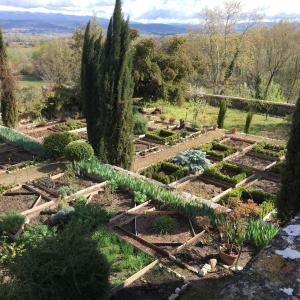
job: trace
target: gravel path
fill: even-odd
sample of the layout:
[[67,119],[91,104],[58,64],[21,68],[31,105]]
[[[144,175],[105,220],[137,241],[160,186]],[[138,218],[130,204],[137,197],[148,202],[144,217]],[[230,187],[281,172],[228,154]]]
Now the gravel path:
[[169,159],[175,156],[179,152],[185,151],[199,146],[203,144],[208,143],[216,139],[221,138],[225,134],[225,130],[219,130],[215,131],[211,131],[204,135],[201,135],[193,139],[187,140],[184,142],[174,146],[164,148],[164,150],[160,152],[154,153],[146,157],[141,157],[137,158],[134,162],[133,171],[137,171],[144,168],[156,163],[160,161]]

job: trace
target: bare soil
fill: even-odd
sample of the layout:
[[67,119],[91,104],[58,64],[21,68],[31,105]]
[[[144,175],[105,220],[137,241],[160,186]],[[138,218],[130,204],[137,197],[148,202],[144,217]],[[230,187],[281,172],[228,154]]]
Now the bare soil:
[[223,144],[234,148],[239,150],[243,150],[249,146],[253,144],[251,143],[246,141],[242,141],[234,139],[227,139],[229,140],[221,141],[222,145]]
[[222,174],[232,177],[238,175],[239,173],[238,171],[234,170],[231,169],[226,167],[222,167],[220,171]]
[[273,161],[257,157],[250,155],[243,155],[241,156],[236,156],[229,160],[232,162],[237,163],[248,167],[253,168],[260,170],[264,170],[266,167],[272,163],[273,163]]
[[167,300],[172,293],[174,293],[175,289],[183,285],[183,280],[179,278],[173,273],[168,272],[164,267],[155,266],[154,268],[149,271],[142,277],[136,281],[131,284],[130,286],[123,289],[111,298],[111,300],[149,300]]
[[193,237],[191,233],[188,221],[184,218],[178,215],[172,215],[176,222],[176,228],[174,234],[157,234],[154,229],[155,222],[159,216],[147,215],[141,215],[136,220],[136,229],[139,236],[149,242],[154,243],[179,243],[183,244]]
[[148,128],[151,132],[151,130],[164,129],[170,129],[170,127],[175,126],[167,123],[163,123],[158,121],[155,122],[148,125]]
[[33,160],[36,158],[35,155],[31,153],[21,149],[20,148],[16,148],[16,149],[2,153],[0,155],[0,166],[9,165],[14,165],[23,162]]
[[267,192],[267,193],[276,194],[280,191],[280,183],[265,179],[260,179],[257,181],[250,185],[253,188]]
[[108,191],[100,192],[97,194],[93,196],[90,202],[91,203],[95,204],[96,203],[100,204],[103,208],[107,210],[111,210],[115,211],[119,213],[124,212],[134,207],[134,200],[132,194],[131,195],[128,191],[122,190],[118,190],[113,193],[112,193]]
[[43,129],[45,130],[31,130],[27,132],[23,132],[26,134],[29,136],[30,136],[37,139],[42,139],[46,137],[50,134],[54,132],[52,131],[47,128]]
[[191,194],[201,197],[208,200],[213,198],[223,192],[226,189],[223,187],[217,186],[213,184],[204,181],[200,179],[202,178],[198,178],[193,180],[182,186],[178,187],[178,190],[190,193]]
[[33,206],[35,202],[38,198],[38,196],[34,194],[26,194],[29,192],[23,188],[21,188],[14,192],[17,192],[24,193],[24,195],[18,195],[12,196],[0,195],[0,212],[2,212],[13,209],[19,212],[22,212],[29,209]]

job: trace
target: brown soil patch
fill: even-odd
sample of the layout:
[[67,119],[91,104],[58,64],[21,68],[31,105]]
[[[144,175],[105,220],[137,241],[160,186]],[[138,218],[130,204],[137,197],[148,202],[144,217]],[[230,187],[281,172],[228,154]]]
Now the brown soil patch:
[[5,152],[0,154],[0,165],[12,165],[27,161],[33,160],[37,157],[35,155],[29,152],[17,148],[14,150]]
[[229,140],[221,141],[222,145],[223,144],[234,148],[239,150],[243,150],[249,146],[253,144],[251,143],[246,141],[242,141],[234,139],[227,139]]
[[272,163],[273,163],[273,161],[257,157],[250,155],[241,155],[243,156],[238,156],[231,159],[229,160],[232,162],[240,164],[248,167],[253,168],[260,170],[264,170],[266,167]]
[[225,165],[225,167],[223,167],[220,169],[220,173],[222,173],[224,175],[228,176],[233,177],[239,174],[239,172],[235,170],[233,170],[229,168],[228,169]]
[[180,216],[176,215],[172,215],[176,222],[176,228],[174,234],[157,234],[154,229],[155,222],[159,216],[145,215],[141,215],[136,220],[136,229],[139,236],[149,242],[154,243],[183,243],[187,241],[193,237],[191,233],[188,221],[184,218]]
[[261,179],[251,184],[251,187],[259,190],[267,192],[267,193],[276,194],[280,191],[280,183],[265,179]]
[[100,192],[92,197],[90,203],[95,204],[97,203],[101,205],[104,209],[108,210],[112,210],[120,213],[128,210],[134,207],[134,202],[133,197],[129,192],[122,190],[118,190],[113,193],[112,193],[108,191]]
[[208,200],[213,198],[223,192],[226,189],[224,187],[220,187],[210,183],[204,182],[206,181],[201,180],[201,178],[197,178],[197,179],[191,181],[179,187],[178,186],[178,190],[192,194],[203,198]]

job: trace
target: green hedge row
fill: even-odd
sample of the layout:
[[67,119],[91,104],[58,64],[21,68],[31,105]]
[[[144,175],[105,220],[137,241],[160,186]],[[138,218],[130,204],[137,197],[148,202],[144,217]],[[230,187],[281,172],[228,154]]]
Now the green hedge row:
[[217,157],[221,159],[223,159],[228,156],[234,154],[237,150],[234,148],[220,143],[215,141],[208,143],[200,147],[199,149],[206,152],[207,155],[211,155]]
[[253,151],[269,156],[276,157],[281,157],[285,155],[287,150],[285,146],[275,145],[270,143],[262,142],[258,144],[253,148]]
[[180,137],[178,133],[167,130],[161,129],[160,129],[150,132],[149,131],[146,135],[146,138],[152,139],[157,141],[162,142],[166,144],[172,144],[178,142],[179,138]]

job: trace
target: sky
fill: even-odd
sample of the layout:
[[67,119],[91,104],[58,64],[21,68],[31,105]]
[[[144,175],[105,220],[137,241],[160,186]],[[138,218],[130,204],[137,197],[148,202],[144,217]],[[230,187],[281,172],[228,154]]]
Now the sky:
[[[211,8],[222,4],[223,0],[123,0],[123,10],[125,14],[130,16],[131,21],[136,21],[146,23],[198,23],[201,11],[205,8]],[[91,15],[94,13],[101,18],[109,18],[113,12],[114,0],[0,0],[0,10],[9,11],[19,11],[60,13],[74,15]],[[295,18],[300,19],[300,0],[241,0],[245,11],[250,11],[258,8],[265,16],[265,19],[278,18]]]

